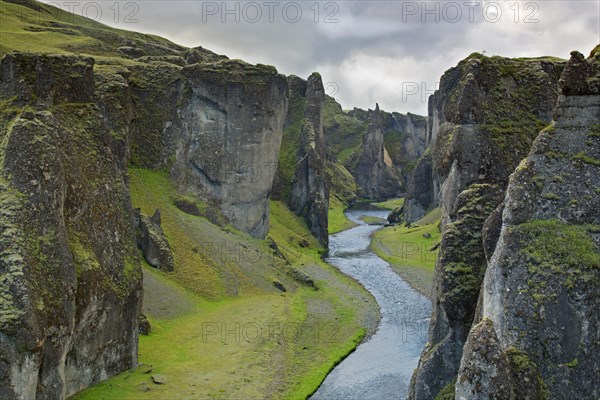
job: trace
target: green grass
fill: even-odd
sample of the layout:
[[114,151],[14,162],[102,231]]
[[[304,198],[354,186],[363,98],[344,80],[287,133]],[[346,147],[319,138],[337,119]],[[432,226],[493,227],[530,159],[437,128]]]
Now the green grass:
[[392,199],[385,201],[381,202],[373,203],[374,206],[385,209],[392,210],[393,210],[404,205],[404,198],[398,198],[396,199]]
[[334,234],[351,228],[357,225],[348,219],[344,213],[346,208],[346,204],[345,204],[334,196],[330,196],[328,219],[329,234]]
[[[377,311],[375,303],[357,283],[320,260],[323,250],[309,232],[302,219],[294,214],[281,202],[271,201],[269,240],[254,239],[229,227],[223,229],[211,224],[204,218],[185,214],[173,205],[173,199],[183,197],[190,201],[195,199],[175,192],[165,173],[133,168],[130,172],[133,204],[145,213],[153,213],[155,208],[161,209],[163,227],[174,253],[175,271],[169,274],[156,270],[144,263],[145,285],[153,284],[145,292],[145,312],[152,325],[152,334],[139,337],[139,362],[153,366],[153,373],[166,376],[169,384],[161,386],[151,383],[151,374],[144,373],[146,367],[123,373],[75,396],[75,400],[108,399],[211,398],[216,399],[248,398],[303,399],[315,391],[331,369],[357,346],[367,332],[363,316]],[[256,269],[240,260],[232,262],[213,252],[202,251],[203,246],[216,238],[231,247],[234,241],[244,246],[254,246],[258,252],[273,253],[268,244],[272,238],[294,268],[316,277],[318,290],[300,285],[286,274],[287,265],[276,256],[254,264]],[[272,283],[276,279],[288,289],[285,293],[274,289]],[[220,333],[223,327],[238,333],[222,337]],[[143,393],[139,387],[144,382],[151,390]],[[211,334],[210,328],[218,329],[217,333]]]
[[159,52],[164,51],[160,48],[182,48],[165,39],[156,36],[112,28],[76,14],[71,14],[52,6],[34,1],[22,1],[22,5],[0,1],[0,8],[3,12],[0,16],[0,35],[3,39],[0,43],[0,56],[11,51],[24,51],[59,54],[79,54],[99,56],[106,61],[113,60],[127,62],[127,58],[122,57],[116,50],[125,38],[135,41],[140,45],[150,44]]
[[[374,234],[371,247],[376,254],[391,264],[394,270],[407,280],[409,284],[421,292],[428,293],[433,281],[433,274],[438,253],[437,249],[433,251],[431,249],[441,241],[441,235],[438,229],[440,217],[439,207],[415,223],[412,228],[400,225],[385,227]],[[423,236],[429,234],[429,239]]]
[[387,224],[388,221],[385,219],[377,217],[371,216],[361,216],[360,219],[364,222],[368,224]]

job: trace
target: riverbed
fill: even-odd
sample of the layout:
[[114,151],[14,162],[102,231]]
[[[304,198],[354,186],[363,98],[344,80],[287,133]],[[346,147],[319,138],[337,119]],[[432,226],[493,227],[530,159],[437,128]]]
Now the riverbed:
[[430,300],[410,287],[406,282],[395,273],[387,262],[380,258],[369,249],[371,235],[382,226],[368,225],[360,219],[361,216],[372,216],[385,219],[388,212],[376,210],[353,210],[346,212],[347,217],[358,225],[350,229],[330,236],[330,254],[326,261],[361,283],[375,298],[381,310],[381,321],[377,331],[370,339],[359,345],[357,349],[332,370],[316,393],[310,398],[315,400],[326,399],[360,400],[365,399],[406,399],[410,378],[426,342],[431,308]]

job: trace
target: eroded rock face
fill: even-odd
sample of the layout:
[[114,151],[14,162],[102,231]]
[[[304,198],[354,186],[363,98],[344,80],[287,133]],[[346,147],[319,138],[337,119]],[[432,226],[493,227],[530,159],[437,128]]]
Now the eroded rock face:
[[357,185],[361,188],[363,196],[370,199],[377,199],[390,198],[396,196],[400,192],[402,184],[400,176],[393,166],[386,162],[385,157],[386,151],[384,146],[383,125],[382,114],[377,104],[375,110],[369,113],[369,123],[366,131],[364,135],[360,154],[357,162],[353,170],[353,175],[355,178]]
[[265,238],[269,225],[269,196],[276,170],[284,120],[287,110],[287,82],[284,76],[278,75],[273,67],[243,65],[226,60],[221,63],[222,70],[216,70],[211,66],[193,65],[183,69],[183,73],[189,80],[191,92],[187,100],[187,105],[181,112],[183,128],[175,140],[175,161],[170,174],[182,192],[189,192],[216,201],[227,219],[237,228],[259,238]]
[[[434,281],[434,309],[429,334],[429,346],[424,349],[410,392],[410,399],[432,399],[456,377],[466,337],[475,318],[481,283],[487,264],[482,233],[486,219],[502,202],[509,175],[526,155],[539,131],[550,122],[553,108],[558,95],[557,86],[564,63],[556,59],[509,59],[473,54],[445,73],[440,81],[440,90],[430,97],[428,139],[431,143],[433,183],[423,180],[427,187],[412,192],[432,192],[442,211],[442,237]],[[486,235],[485,248],[495,245],[493,235]],[[416,196],[410,195],[406,204],[415,204]]]
[[443,229],[439,255],[436,264],[433,289],[435,299],[429,331],[429,342],[424,350],[415,374],[416,382],[422,382],[411,395],[423,399],[434,398],[440,390],[456,377],[464,344],[474,317],[480,289],[487,265],[482,242],[482,229],[487,215],[492,212],[502,198],[503,190],[496,185],[486,184],[477,184],[462,192],[456,200],[455,212]]
[[[264,238],[268,230],[269,198],[277,165],[284,121],[287,110],[287,80],[272,67],[259,64],[255,66],[239,61],[220,58],[216,60],[200,58],[202,62],[181,67],[170,64],[142,64],[131,66],[126,73],[128,89],[131,93],[132,118],[125,122],[125,130],[130,131],[131,159],[135,165],[146,168],[170,170],[170,177],[180,192],[198,197],[212,205],[214,204],[233,226],[258,238]],[[195,61],[197,52],[190,48],[188,60]]]
[[407,187],[405,201],[403,210],[404,218],[407,222],[414,222],[420,219],[431,209],[435,207],[435,194],[433,184],[432,157],[430,152],[420,158],[409,179]]
[[99,381],[135,366],[137,362],[138,317],[141,309],[141,271],[135,245],[135,234],[124,160],[124,143],[113,136],[95,103],[93,59],[70,56],[48,56],[14,53],[4,57],[0,63],[2,71],[0,86],[2,97],[9,100],[7,107],[1,110],[0,126],[4,144],[1,150],[0,195],[0,282],[0,397],[7,399],[62,399]]
[[141,214],[139,209],[135,210],[138,226],[138,233],[137,242],[138,246],[142,251],[144,257],[148,264],[158,269],[169,272],[174,270],[174,263],[172,253],[167,239],[162,229],[161,224],[160,210],[156,210],[155,214],[151,217]]
[[309,229],[322,245],[328,247],[328,220],[329,198],[329,186],[326,173],[327,157],[322,118],[322,109],[324,97],[324,90],[320,74],[314,73],[308,79],[306,84],[304,118],[296,161],[295,172],[291,183],[289,203],[290,209],[305,219]]
[[[600,394],[600,368],[596,357],[600,349],[600,216],[600,129],[600,53],[596,50],[587,60],[577,52],[573,52],[559,83],[561,92],[554,116],[555,124],[539,134],[527,158],[523,160],[512,176],[507,190],[500,236],[485,276],[483,299],[483,316],[489,319],[497,335],[500,350],[518,360],[511,367],[514,375],[525,361],[534,379],[514,379],[511,384],[516,398],[598,398]],[[456,394],[465,394],[466,398],[481,398],[483,389],[470,385],[476,378],[471,368],[464,368],[458,378]],[[481,364],[481,358],[490,358],[483,348],[481,352],[464,353],[462,364],[479,370],[489,368]],[[499,391],[498,384],[492,384],[488,391]],[[479,339],[469,336],[468,346]],[[488,364],[491,369],[498,366],[492,359]],[[484,334],[483,340],[488,340],[489,334]]]

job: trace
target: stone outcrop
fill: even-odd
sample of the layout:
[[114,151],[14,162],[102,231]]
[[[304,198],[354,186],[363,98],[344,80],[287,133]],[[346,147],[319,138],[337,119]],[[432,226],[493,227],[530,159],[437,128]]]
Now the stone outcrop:
[[[409,399],[432,399],[457,376],[465,340],[475,318],[481,282],[487,265],[484,246],[483,230],[486,218],[501,204],[509,176],[529,150],[539,131],[551,121],[552,111],[558,95],[558,81],[564,65],[563,61],[551,58],[525,59],[509,59],[473,54],[442,75],[439,91],[430,97],[428,138],[432,157],[432,185],[425,179],[426,187],[412,192],[433,192],[434,201],[439,202],[442,214],[440,254],[436,266],[434,282],[434,305],[428,343],[423,352],[412,382]],[[406,201],[410,204],[415,200],[412,194]]]
[[[402,189],[402,184],[415,166],[417,161],[425,152],[427,145],[427,118],[409,113],[405,115],[395,112],[378,111],[378,129],[383,135],[383,150],[381,158],[386,167],[380,167],[386,170],[385,174],[393,176],[392,180],[386,182],[387,187],[378,187],[377,191],[380,191],[386,195],[390,192],[397,194],[391,187]],[[374,123],[374,111],[355,108],[349,111],[343,111],[340,104],[330,97],[326,95],[323,112],[326,143],[340,163],[352,174],[355,180],[367,181],[369,177],[357,175],[356,168],[360,157],[366,152],[364,148],[367,132],[374,133],[373,129],[368,127]],[[337,184],[334,174],[330,174],[332,178],[332,187],[344,187],[349,185]],[[379,158],[379,150],[369,150]],[[374,184],[382,186],[384,179]],[[338,194],[337,188],[333,192]],[[349,196],[338,196],[342,198]]]
[[317,237],[322,245],[328,247],[328,224],[329,186],[326,173],[327,155],[323,130],[322,113],[322,108],[324,97],[324,90],[320,74],[314,73],[306,81],[305,93],[304,122],[301,129],[295,167],[295,172],[291,184],[289,202],[290,209],[304,218],[312,234]]
[[162,229],[161,224],[160,210],[156,210],[155,214],[151,217],[141,214],[139,209],[135,210],[138,229],[137,244],[148,264],[158,269],[169,272],[174,270],[174,263],[172,253],[167,239]]
[[423,217],[428,211],[436,206],[435,191],[433,185],[433,162],[431,152],[427,152],[424,156],[419,159],[409,178],[406,191],[405,202],[403,206],[403,217],[406,221],[411,223],[416,221]]
[[4,101],[0,110],[0,129],[3,139],[0,155],[0,343],[0,396],[4,399],[61,399],[137,364],[138,319],[141,306],[141,271],[135,243],[135,234],[125,166],[126,142],[115,137],[96,104],[94,60],[90,58],[13,53],[5,56],[0,63],[0,92]]
[[[600,368],[596,357],[600,349],[600,319],[597,311],[600,306],[600,129],[600,52],[597,47],[587,60],[578,52],[572,53],[559,82],[560,94],[554,115],[554,123],[537,137],[530,152],[511,177],[506,194],[501,231],[485,277],[483,289],[483,314],[485,327],[473,328],[466,347],[473,350],[464,352],[456,390],[457,398],[472,399],[486,397],[511,399],[534,398],[564,399],[569,398],[594,399],[600,397]],[[492,370],[506,369],[501,358],[509,359],[511,380],[489,381],[486,389],[477,383],[488,378]],[[478,347],[480,342],[495,342],[494,348]],[[528,380],[521,374],[526,369]]]
[[132,67],[128,80],[137,117],[131,121],[131,158],[136,165],[149,168],[169,169],[171,179],[181,193],[192,195],[216,205],[233,226],[258,238],[265,238],[269,224],[269,197],[276,169],[282,134],[283,124],[287,109],[287,80],[272,67],[261,65],[254,66],[237,60],[223,59],[209,63],[187,65],[183,67],[145,65]]
[[363,196],[370,199],[377,199],[390,198],[398,195],[401,190],[401,178],[398,173],[390,163],[386,163],[385,157],[386,151],[384,145],[382,114],[377,104],[375,110],[369,113],[368,124],[363,140],[359,156],[352,172],[357,184],[360,188]]
[[396,112],[384,113],[384,140],[386,149],[394,164],[401,170],[404,181],[406,180],[415,166],[415,164],[424,154],[428,145],[427,140],[427,118],[422,116],[410,113],[404,114]]

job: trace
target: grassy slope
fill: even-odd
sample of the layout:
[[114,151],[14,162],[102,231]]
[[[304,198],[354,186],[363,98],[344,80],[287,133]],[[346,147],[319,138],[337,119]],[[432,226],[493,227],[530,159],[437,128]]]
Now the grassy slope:
[[[153,325],[152,335],[140,337],[140,362],[153,366],[153,373],[165,375],[170,382],[165,386],[153,385],[143,367],[120,375],[77,395],[75,399],[238,398],[304,398],[315,390],[330,369],[355,347],[366,333],[368,315],[377,314],[374,302],[359,285],[320,260],[321,251],[301,220],[279,202],[271,202],[271,224],[270,237],[277,242],[280,250],[292,264],[314,278],[319,290],[298,285],[284,273],[286,265],[277,257],[273,257],[266,240],[257,240],[228,228],[222,230],[202,218],[185,214],[172,205],[172,199],[179,196],[170,185],[165,174],[138,169],[131,169],[132,202],[145,213],[152,213],[156,207],[161,209],[163,227],[173,249],[176,268],[175,272],[167,274],[145,266],[145,311]],[[243,263],[243,255],[234,263],[221,253],[207,250],[215,240],[232,249],[237,242],[262,254],[258,262]],[[225,344],[220,334],[222,323],[228,329],[238,330],[239,334],[225,335]],[[288,290],[284,293],[273,288],[273,280],[281,281]],[[142,392],[138,386],[145,381],[150,387],[150,391]],[[220,331],[213,335],[202,335],[214,326]],[[302,248],[299,244],[303,239],[309,242],[309,248]]]
[[[186,215],[171,204],[176,196],[165,174],[140,169],[131,171],[132,202],[146,214],[152,214],[157,207],[161,209],[163,227],[173,249],[176,271],[168,275],[145,266],[145,310],[155,329],[150,336],[140,338],[140,362],[153,365],[155,373],[164,374],[170,380],[167,386],[151,385],[148,375],[139,370],[122,374],[76,396],[80,399],[179,398],[191,397],[228,398],[304,398],[316,389],[329,370],[357,345],[377,314],[375,302],[360,285],[319,260],[321,251],[302,222],[279,203],[273,203],[271,234],[294,266],[303,268],[316,279],[320,289],[316,291],[296,284],[286,273],[286,264],[273,255],[266,241],[256,240],[229,227],[220,229],[203,218]],[[53,7],[28,0],[21,0],[22,5],[1,1],[0,56],[15,50],[45,53],[90,55],[96,59],[96,70],[113,66],[138,64],[115,51],[124,39],[133,40],[150,55],[167,55],[183,48],[159,37],[114,29],[76,15],[69,15]],[[314,328],[296,336],[275,331],[272,339],[266,327],[258,343],[243,340],[226,344],[202,340],[202,327],[207,323],[247,326],[273,321],[293,327],[319,325],[319,336],[314,338]],[[273,288],[273,281],[280,281],[289,290],[284,294]],[[141,382],[149,383],[151,390],[145,393],[137,389]],[[298,245],[302,238],[311,242],[308,250]],[[260,254],[260,261],[250,260],[252,250]],[[198,203],[200,210],[206,206]],[[224,245],[225,251],[217,250]]]
[[328,219],[329,224],[328,228],[329,230],[329,234],[334,234],[350,228],[351,228],[357,224],[351,221],[345,216],[344,211],[347,207],[346,204],[334,196],[330,196]]
[[[371,247],[376,254],[390,263],[396,272],[400,275],[413,287],[422,293],[429,294],[432,283],[434,269],[438,251],[431,251],[432,247],[440,241],[440,235],[438,228],[440,217],[440,209],[436,208],[420,220],[416,222],[415,227],[407,227],[399,225],[383,228],[374,234]],[[428,232],[430,238],[423,237]]]
[[393,210],[404,205],[404,198],[399,198],[397,199],[391,199],[386,201],[375,203],[373,203],[374,206],[385,209],[392,210]]
[[20,5],[0,0],[1,22],[0,35],[2,39],[0,43],[0,56],[14,50],[48,53],[63,53],[93,55],[98,59],[109,60],[116,58],[122,61],[127,60],[117,53],[116,48],[122,45],[122,39],[125,38],[139,42],[145,42],[156,46],[157,51],[161,52],[160,47],[175,49],[184,49],[167,40],[157,36],[112,28],[76,14],[70,14],[52,6],[30,0],[22,0]]

